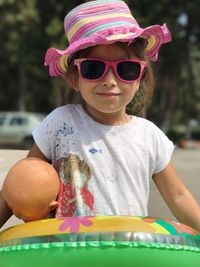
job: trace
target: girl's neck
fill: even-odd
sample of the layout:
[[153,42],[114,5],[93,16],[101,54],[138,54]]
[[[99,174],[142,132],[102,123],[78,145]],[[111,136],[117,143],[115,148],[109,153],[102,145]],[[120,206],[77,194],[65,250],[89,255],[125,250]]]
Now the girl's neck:
[[84,104],[83,108],[87,114],[97,122],[104,125],[117,126],[122,125],[127,123],[131,120],[132,116],[127,114],[125,111],[126,110],[120,110],[116,112],[112,113],[104,113],[94,109],[92,107],[86,106]]

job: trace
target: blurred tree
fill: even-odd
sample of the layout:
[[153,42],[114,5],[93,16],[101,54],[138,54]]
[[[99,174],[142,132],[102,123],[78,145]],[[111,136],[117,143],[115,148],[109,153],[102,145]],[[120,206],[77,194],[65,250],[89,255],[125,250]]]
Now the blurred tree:
[[35,26],[38,21],[38,17],[35,8],[35,0],[30,1],[26,0],[22,1],[7,0],[9,1],[0,0],[0,33],[2,38],[0,43],[1,53],[1,62],[5,63],[0,65],[1,81],[0,80],[1,95],[0,102],[1,108],[10,107],[20,110],[25,110],[25,99],[27,88],[27,68],[31,65],[32,57],[31,52],[33,48],[31,46],[33,39],[34,39],[32,35],[35,30]]
[[[132,1],[127,1],[132,10],[136,12],[136,16],[140,18],[139,20],[142,25],[147,26],[153,24],[162,24],[166,21],[172,35],[172,42],[162,47],[159,56],[158,64],[153,64],[155,70],[156,82],[155,91],[152,106],[148,114],[149,118],[155,121],[162,129],[166,131],[175,118],[176,111],[182,111],[179,120],[186,124],[188,123],[191,117],[196,118],[200,120],[200,113],[198,112],[200,87],[198,85],[199,77],[198,73],[195,74],[194,70],[195,70],[200,57],[199,42],[200,37],[198,1],[170,0],[153,1],[147,0],[142,1],[138,0]],[[194,51],[196,52],[194,57]],[[176,119],[174,122],[177,123]]]
[[[48,69],[44,67],[44,56],[47,48],[52,46],[63,49],[68,45],[64,34],[63,23],[64,16],[74,7],[86,1],[63,1],[49,0],[48,2],[39,0],[0,0],[0,57],[1,61],[0,68],[0,110],[13,109],[25,109],[47,113],[56,106],[70,102],[78,102],[79,98],[73,91],[69,89],[63,80],[58,78],[49,78],[48,73]],[[199,74],[200,64],[200,51],[199,4],[197,0],[192,1],[180,0],[162,0],[158,1],[144,0],[126,0],[132,10],[134,15],[142,27],[145,27],[152,24],[162,24],[166,22],[172,34],[172,42],[162,47],[159,54],[159,59],[157,63],[152,65],[155,71],[156,80],[156,84],[154,96],[151,108],[148,111],[147,116],[166,131],[171,123],[187,122],[192,117],[200,120],[200,78]]]

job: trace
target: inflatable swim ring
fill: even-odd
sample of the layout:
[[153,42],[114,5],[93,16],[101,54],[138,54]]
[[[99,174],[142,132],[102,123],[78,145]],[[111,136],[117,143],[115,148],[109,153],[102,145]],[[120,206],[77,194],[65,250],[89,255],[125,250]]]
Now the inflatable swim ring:
[[112,216],[88,217],[73,217],[49,219],[31,222],[15,226],[1,232],[0,235],[0,266],[3,267],[60,267],[102,267],[106,266],[111,267],[134,267],[132,266],[141,267],[200,267],[200,234],[193,229],[185,225],[164,219],[146,217]]

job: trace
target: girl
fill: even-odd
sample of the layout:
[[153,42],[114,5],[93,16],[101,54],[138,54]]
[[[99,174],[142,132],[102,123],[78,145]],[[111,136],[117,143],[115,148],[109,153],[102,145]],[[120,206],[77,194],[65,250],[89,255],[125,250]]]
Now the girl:
[[[170,41],[171,37],[166,25],[161,26],[157,25],[141,28],[131,14],[129,9],[123,1],[113,0],[101,0],[87,2],[75,8],[65,17],[64,26],[69,45],[64,51],[51,48],[46,52],[45,64],[49,66],[50,76],[63,76],[77,93],[80,93],[84,101],[85,105],[66,105],[56,109],[46,117],[39,127],[32,132],[35,142],[27,157],[38,157],[52,163],[60,175],[61,185],[56,216],[74,215],[76,209],[76,215],[93,215],[94,211],[96,215],[135,215],[146,216],[149,191],[149,181],[152,177],[165,201],[178,220],[200,231],[200,210],[199,206],[191,194],[185,187],[177,175],[170,160],[173,152],[173,144],[153,123],[143,118],[128,115],[126,108],[131,101],[137,106],[137,98],[141,107],[145,107],[149,100],[152,93],[153,81],[149,60],[157,61],[158,52],[161,45]],[[5,222],[10,215],[9,210],[1,195],[1,225]],[[83,175],[81,169],[81,165],[87,166],[89,176]],[[73,167],[73,160],[70,155],[82,162]],[[63,168],[69,169],[72,165],[70,173]],[[73,185],[66,182],[73,181]],[[73,204],[68,205],[73,199]],[[71,177],[66,177],[66,173]],[[84,187],[84,191],[79,189]]]

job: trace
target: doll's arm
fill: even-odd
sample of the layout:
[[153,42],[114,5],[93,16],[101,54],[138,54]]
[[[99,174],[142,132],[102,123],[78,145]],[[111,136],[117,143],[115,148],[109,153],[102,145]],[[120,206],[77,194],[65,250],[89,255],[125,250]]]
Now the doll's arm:
[[154,175],[153,178],[154,181],[163,198],[172,212],[179,222],[183,223],[192,227],[200,232],[200,207],[196,200],[186,187],[178,176],[171,162],[170,162],[164,170],[159,173]]
[[3,197],[2,192],[0,192],[0,226],[1,228],[12,215],[12,212],[5,201]]

